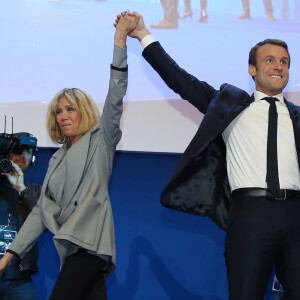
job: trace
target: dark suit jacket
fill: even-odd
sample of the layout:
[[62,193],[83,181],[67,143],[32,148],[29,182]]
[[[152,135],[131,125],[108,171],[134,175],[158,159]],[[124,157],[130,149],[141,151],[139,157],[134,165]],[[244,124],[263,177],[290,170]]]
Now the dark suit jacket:
[[[230,202],[230,191],[226,166],[226,149],[222,134],[226,127],[254,100],[247,92],[229,84],[223,84],[218,91],[205,82],[199,80],[178,66],[175,62],[164,50],[159,43],[155,42],[144,49],[143,56],[156,71],[170,88],[192,104],[205,115],[195,135],[182,156],[169,182],[162,193],[161,198],[162,204],[170,208],[194,214],[210,217],[221,228],[225,229]],[[300,141],[300,108],[292,103],[285,100],[293,123],[299,165]]]

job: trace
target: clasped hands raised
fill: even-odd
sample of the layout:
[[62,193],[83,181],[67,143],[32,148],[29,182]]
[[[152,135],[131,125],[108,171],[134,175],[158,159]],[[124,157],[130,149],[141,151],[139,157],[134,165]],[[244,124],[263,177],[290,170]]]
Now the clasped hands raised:
[[132,12],[128,10],[122,12],[116,17],[114,25],[115,28],[124,31],[128,37],[137,38],[140,40],[146,35],[150,33],[147,29],[144,23],[143,16],[138,13],[134,11]]

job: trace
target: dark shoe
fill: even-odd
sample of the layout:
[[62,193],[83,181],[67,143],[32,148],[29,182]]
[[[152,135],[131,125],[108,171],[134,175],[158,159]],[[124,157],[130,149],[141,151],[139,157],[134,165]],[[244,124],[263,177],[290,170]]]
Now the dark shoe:
[[178,27],[178,23],[172,23],[168,21],[164,20],[163,20],[157,24],[153,24],[149,26],[152,28],[161,29],[177,29]]
[[276,21],[275,17],[271,14],[268,14],[266,17],[268,21],[272,22]]
[[208,18],[208,15],[207,14],[205,15],[202,14],[202,16],[201,14],[198,21],[201,23],[206,23]]
[[240,18],[238,19],[250,19],[251,18],[250,13],[246,12],[244,13],[238,17]]
[[181,17],[182,20],[183,18],[183,20],[187,18],[192,18],[193,12],[190,10],[186,11],[185,12]]

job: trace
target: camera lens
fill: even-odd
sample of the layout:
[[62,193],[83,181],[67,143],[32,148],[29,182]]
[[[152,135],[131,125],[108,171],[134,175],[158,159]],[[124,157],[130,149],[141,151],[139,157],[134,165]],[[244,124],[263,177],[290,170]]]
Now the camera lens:
[[12,168],[12,164],[10,160],[6,158],[0,158],[0,173],[7,173],[11,172]]

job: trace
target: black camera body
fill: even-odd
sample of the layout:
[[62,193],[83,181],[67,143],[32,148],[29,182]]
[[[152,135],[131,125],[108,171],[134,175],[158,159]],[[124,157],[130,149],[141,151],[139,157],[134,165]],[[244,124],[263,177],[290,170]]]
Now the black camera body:
[[11,153],[16,154],[21,154],[25,150],[29,149],[33,149],[33,151],[37,151],[37,138],[28,133],[24,132],[12,134],[0,133],[0,173],[8,173],[12,171],[12,165],[10,160],[6,156]]

